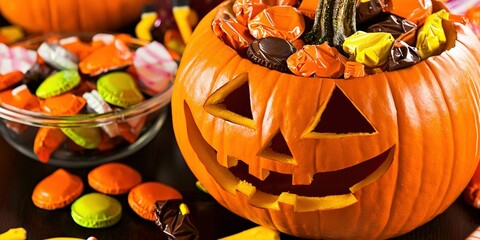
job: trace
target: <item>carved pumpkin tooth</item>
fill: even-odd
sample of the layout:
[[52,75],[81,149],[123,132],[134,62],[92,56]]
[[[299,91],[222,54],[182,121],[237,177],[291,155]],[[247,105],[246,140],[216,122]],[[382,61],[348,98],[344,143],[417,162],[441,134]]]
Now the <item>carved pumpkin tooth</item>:
[[238,159],[234,157],[228,156],[227,157],[227,166],[228,168],[232,167],[237,166],[238,162]]
[[312,183],[313,179],[313,174],[307,173],[303,173],[301,174],[294,174],[292,177],[292,185],[309,185]]

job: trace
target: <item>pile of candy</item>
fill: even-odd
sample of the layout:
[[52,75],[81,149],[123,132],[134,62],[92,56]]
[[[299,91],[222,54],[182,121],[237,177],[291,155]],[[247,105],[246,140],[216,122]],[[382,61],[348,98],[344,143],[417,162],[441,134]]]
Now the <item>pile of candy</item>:
[[128,203],[132,210],[142,218],[149,221],[155,221],[164,233],[172,237],[185,236],[191,236],[187,239],[198,239],[198,231],[190,218],[188,207],[183,203],[182,194],[172,187],[159,182],[142,182],[142,177],[139,172],[126,164],[118,163],[107,163],[92,169],[88,175],[89,186],[96,191],[82,195],[84,191],[84,184],[80,177],[63,169],[58,169],[38,183],[33,190],[32,199],[34,205],[42,209],[49,210],[60,209],[71,205],[71,215],[74,222],[83,227],[90,228],[105,228],[113,225],[120,221],[122,214],[122,206],[115,196],[128,194]]
[[[0,43],[0,102],[21,109],[56,116],[69,116],[83,114],[102,114],[131,107],[155,95],[160,94],[172,84],[177,68],[177,64],[168,53],[164,46],[157,42],[141,42],[125,34],[95,34],[88,43],[75,36],[63,38],[57,36],[49,38],[40,44],[36,50],[28,49],[24,43],[11,47]],[[131,144],[136,140],[145,126],[146,116],[142,116],[128,119],[122,122],[114,122],[104,125],[100,128],[56,128],[40,127],[35,137],[33,150],[41,161],[47,162],[54,151],[64,144],[76,149],[91,149],[106,151],[125,141]],[[6,121],[7,127],[18,134],[26,130],[27,125],[12,121]]]
[[450,14],[445,9],[432,14],[432,2],[428,0],[409,1],[391,0],[373,0],[367,1],[341,0],[232,0],[222,4],[212,23],[212,29],[217,36],[242,56],[248,58],[253,62],[272,69],[305,77],[348,78],[365,76],[385,71],[391,71],[411,66],[429,57],[439,54],[445,50],[447,41],[444,26],[445,22],[451,21],[464,22],[463,18]]

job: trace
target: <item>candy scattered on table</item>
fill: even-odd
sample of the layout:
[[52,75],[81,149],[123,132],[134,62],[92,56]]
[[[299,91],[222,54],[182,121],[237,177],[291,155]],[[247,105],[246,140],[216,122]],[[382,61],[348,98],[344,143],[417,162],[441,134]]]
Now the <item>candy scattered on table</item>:
[[89,172],[88,177],[88,182],[91,187],[96,190],[102,193],[116,195],[128,193],[131,189],[142,182],[142,178],[139,172],[127,165],[120,163],[114,162],[110,163],[104,164],[95,168]]
[[189,210],[186,204],[179,199],[172,199],[174,200],[155,201],[155,214],[156,218],[155,222],[160,229],[168,236],[168,239],[183,239],[196,240],[200,239],[200,234],[193,221]]
[[182,199],[182,194],[172,187],[162,183],[156,182],[147,182],[136,186],[129,193],[128,198],[128,202],[131,208],[141,217],[147,220],[155,221],[155,202],[161,200]]
[[104,228],[112,226],[117,223],[121,219],[122,211],[122,207],[119,201],[114,198],[108,196],[100,193],[90,193],[84,195],[78,199],[72,204],[71,211],[71,215],[74,221],[79,225],[83,227],[90,228]]
[[252,228],[233,235],[218,239],[221,240],[243,240],[247,239],[252,240],[280,240],[280,234],[278,231],[274,230],[262,226],[259,226]]
[[44,209],[48,210],[52,210],[62,208],[67,206],[80,196],[83,191],[84,186],[83,183],[79,177],[75,175],[70,173],[63,169],[59,169],[55,171],[55,172],[48,176],[37,184],[33,191],[32,198],[33,203],[38,207]]
[[0,240],[26,240],[27,238],[27,233],[25,229],[23,228],[14,228],[10,229],[6,232],[0,234]]

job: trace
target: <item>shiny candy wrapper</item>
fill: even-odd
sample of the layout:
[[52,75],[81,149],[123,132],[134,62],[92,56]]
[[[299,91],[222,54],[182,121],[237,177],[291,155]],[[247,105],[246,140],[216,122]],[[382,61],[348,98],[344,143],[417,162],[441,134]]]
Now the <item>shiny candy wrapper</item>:
[[401,38],[402,39],[410,44],[414,44],[415,40],[416,24],[408,20],[400,18],[394,15],[389,15],[386,19],[378,23],[369,26],[366,32],[384,32],[391,33],[394,38],[397,39]]
[[442,20],[448,20],[449,14],[446,10],[442,10],[431,15],[426,19],[425,23],[419,30],[417,36],[417,42],[416,46],[423,60],[431,56],[439,54],[443,51],[446,41],[446,36],[442,24]]
[[422,60],[420,55],[415,47],[410,46],[406,43],[400,40],[396,40],[393,45],[386,65],[388,71],[392,71],[408,67],[414,65]]
[[275,37],[284,39],[289,41],[293,41],[300,37],[305,30],[305,22],[301,13],[293,7],[289,6],[275,6],[267,8],[257,15],[248,23],[248,27],[251,35],[257,39],[269,37]]
[[316,77],[338,78],[344,74],[345,66],[347,59],[336,50],[338,49],[330,47],[326,42],[320,45],[305,45],[303,48],[292,55],[287,59],[288,68],[296,75],[305,77],[309,77],[313,75]]
[[432,0],[388,0],[385,10],[393,14],[409,20],[420,26],[422,25],[427,17],[432,14]]
[[345,69],[344,76],[345,79],[355,78],[367,76],[366,72],[365,71],[365,66],[362,64],[357,62],[347,61],[345,65]]
[[372,68],[380,66],[386,63],[390,52],[391,47],[394,41],[393,36],[389,33],[368,33],[361,31],[359,31],[354,34],[346,39],[343,45],[343,50],[351,56],[350,59],[363,64],[368,67]]
[[219,10],[212,23],[212,28],[215,35],[219,38],[226,44],[238,52],[239,54],[244,56],[250,44],[254,38],[250,34],[247,26],[242,24],[237,21],[233,12],[232,11],[232,1],[227,1],[219,6]]
[[371,0],[369,1],[362,1],[361,0],[359,4],[357,4],[356,15],[356,21],[359,25],[360,24],[364,23],[377,17],[381,14],[383,13],[383,9],[387,6],[386,5],[384,0]]
[[239,23],[241,23],[245,25],[257,15],[265,9],[272,6],[296,6],[299,0],[236,0],[232,8]]
[[155,222],[159,227],[167,236],[169,240],[196,240],[200,239],[198,230],[193,223],[188,208],[182,201],[183,200],[176,199],[172,200],[158,201],[155,204],[155,212],[156,220]]

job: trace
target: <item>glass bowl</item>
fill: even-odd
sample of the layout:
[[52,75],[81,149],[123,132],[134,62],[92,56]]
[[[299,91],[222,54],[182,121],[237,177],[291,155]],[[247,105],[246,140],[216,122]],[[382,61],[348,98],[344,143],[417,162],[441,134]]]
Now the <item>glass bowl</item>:
[[[79,146],[67,137],[65,141],[52,153],[46,163],[62,167],[84,167],[97,165],[122,158],[134,153],[151,141],[157,134],[163,125],[169,112],[168,107],[171,97],[173,85],[173,79],[162,92],[149,96],[144,93],[145,100],[139,103],[126,108],[115,108],[110,112],[100,114],[88,113],[83,113],[72,115],[56,116],[22,109],[0,102],[0,132],[5,140],[14,148],[30,158],[40,161],[34,150],[35,139],[40,128],[77,129],[97,129],[101,131],[102,127],[108,126],[112,124],[124,124],[144,122],[143,127],[137,123],[134,141],[127,141],[120,137],[109,138],[105,141],[109,147],[104,147],[100,149],[86,149]],[[29,49],[36,49],[44,41],[53,37],[60,37],[77,36],[83,41],[91,38],[94,34],[86,33],[79,34],[52,34],[33,37],[15,45],[23,46]],[[135,38],[128,44],[132,51],[149,43]]]

